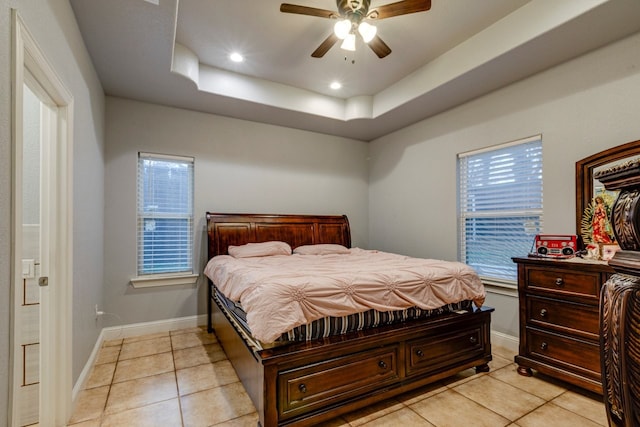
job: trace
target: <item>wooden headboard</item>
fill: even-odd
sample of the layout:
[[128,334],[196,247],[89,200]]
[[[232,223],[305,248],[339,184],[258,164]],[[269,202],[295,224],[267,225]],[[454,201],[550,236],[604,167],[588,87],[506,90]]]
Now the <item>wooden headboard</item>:
[[339,216],[317,215],[289,215],[267,214],[235,214],[213,213],[207,212],[208,255],[209,259],[217,255],[227,254],[228,246],[269,241],[283,241],[287,243],[293,248],[303,245],[326,243],[343,245],[349,248],[351,244],[350,227],[346,215]]

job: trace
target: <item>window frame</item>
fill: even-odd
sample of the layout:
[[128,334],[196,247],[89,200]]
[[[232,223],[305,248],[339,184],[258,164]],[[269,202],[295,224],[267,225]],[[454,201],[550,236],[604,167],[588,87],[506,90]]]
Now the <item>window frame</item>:
[[[466,221],[470,218],[505,218],[505,213],[509,213],[509,216],[517,217],[536,216],[537,220],[534,233],[529,232],[522,235],[538,234],[542,233],[544,220],[543,203],[543,178],[542,174],[543,162],[543,143],[542,134],[529,137],[501,144],[485,147],[481,149],[468,151],[457,155],[457,184],[458,195],[457,199],[458,205],[458,258],[462,263],[467,263],[467,247],[471,245],[467,243]],[[513,209],[502,211],[496,208],[492,211],[472,212],[463,210],[466,204],[465,195],[470,191],[468,187],[463,188],[468,179],[463,180],[461,160],[483,155],[506,149],[510,147],[532,143],[539,142],[540,146],[540,181],[539,208],[533,209]],[[517,288],[517,271],[512,279],[501,277],[489,276],[479,272],[481,278],[484,283],[501,288],[506,288],[512,290]],[[522,227],[526,229],[531,227],[530,221],[522,220]],[[509,258],[523,254],[513,253]],[[500,263],[492,265],[503,266],[507,264]],[[530,241],[533,242],[533,236]]]
[[[138,152],[136,167],[136,270],[137,276],[130,279],[132,285],[136,288],[140,288],[156,286],[193,285],[197,282],[199,275],[194,273],[194,250],[195,238],[194,234],[195,217],[194,213],[195,165],[195,157],[171,155],[145,152]],[[144,221],[151,216],[141,210],[142,186],[141,180],[143,176],[141,168],[144,160],[148,159],[168,162],[185,163],[189,166],[189,206],[190,212],[177,214],[163,214],[162,218],[186,219],[188,223],[188,230],[189,234],[188,241],[189,248],[187,252],[189,258],[187,263],[190,267],[179,271],[155,272],[144,273],[141,269],[143,263],[144,249],[141,245],[144,239],[142,235]]]

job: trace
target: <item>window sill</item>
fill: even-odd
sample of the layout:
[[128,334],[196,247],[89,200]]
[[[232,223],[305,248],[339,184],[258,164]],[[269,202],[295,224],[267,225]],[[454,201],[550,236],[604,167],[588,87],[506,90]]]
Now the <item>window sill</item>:
[[171,275],[163,276],[159,275],[145,276],[140,276],[129,280],[134,288],[141,288],[167,286],[188,285],[195,285],[199,276],[198,274],[178,274],[176,275]]
[[504,295],[506,296],[517,297],[518,293],[517,283],[512,282],[508,281],[502,281],[494,279],[481,278],[487,292]]

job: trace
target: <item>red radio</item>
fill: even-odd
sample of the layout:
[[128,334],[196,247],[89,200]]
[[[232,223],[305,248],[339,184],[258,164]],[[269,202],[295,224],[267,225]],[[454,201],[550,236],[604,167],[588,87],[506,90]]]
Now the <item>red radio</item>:
[[552,257],[561,257],[568,258],[574,256],[577,250],[577,235],[544,235],[536,235],[535,240],[535,254],[539,256]]

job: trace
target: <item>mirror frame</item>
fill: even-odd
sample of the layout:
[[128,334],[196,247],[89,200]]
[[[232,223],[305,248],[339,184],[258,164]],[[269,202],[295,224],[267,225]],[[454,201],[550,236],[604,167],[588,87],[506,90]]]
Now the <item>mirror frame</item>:
[[576,162],[576,234],[580,239],[581,233],[581,225],[583,213],[593,198],[593,177],[594,169],[605,165],[609,163],[625,159],[625,158],[640,155],[640,139],[608,149],[595,154]]

